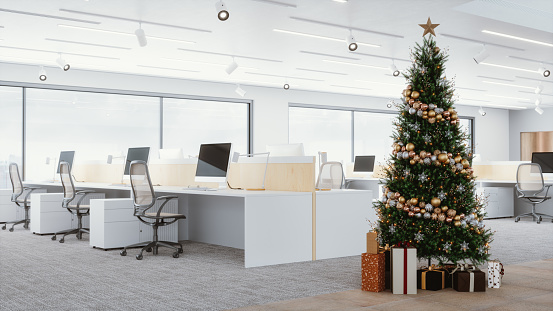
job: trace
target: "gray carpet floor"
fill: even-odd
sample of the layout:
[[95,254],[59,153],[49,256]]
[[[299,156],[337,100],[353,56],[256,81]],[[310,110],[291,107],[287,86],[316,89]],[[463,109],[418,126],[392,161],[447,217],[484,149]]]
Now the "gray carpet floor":
[[[178,259],[171,258],[170,251],[161,249],[158,256],[145,255],[141,262],[133,257],[139,250],[131,249],[127,257],[121,257],[118,251],[105,251],[89,248],[87,236],[80,242],[72,235],[62,244],[50,240],[50,236],[36,236],[19,227],[15,232],[0,231],[0,310],[167,310],[171,309],[188,310],[220,310],[267,303],[356,289],[360,287],[360,256],[245,269],[243,265],[243,250],[198,243],[184,242],[185,253]],[[516,224],[510,219],[484,221],[496,232],[491,254],[493,258],[498,258],[505,264],[511,264],[553,258],[553,223],[544,221],[540,225],[524,220]]]

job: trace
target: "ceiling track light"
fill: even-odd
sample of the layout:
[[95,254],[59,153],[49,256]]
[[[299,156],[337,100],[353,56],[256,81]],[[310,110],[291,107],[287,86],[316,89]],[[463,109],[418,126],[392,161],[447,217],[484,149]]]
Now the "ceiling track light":
[[544,111],[541,107],[537,106],[536,106],[534,110],[539,114],[541,115],[545,112]]
[[538,106],[541,104],[541,100],[539,97],[537,100],[536,98],[535,105]]
[[392,63],[389,68],[392,75],[395,77],[399,76],[400,72],[397,68],[394,63],[394,60],[392,60]]
[[144,31],[141,27],[141,23],[139,23],[139,29],[136,30],[135,33],[136,36],[140,47],[145,47],[147,44],[147,39]]
[[42,81],[46,81],[47,79],[47,74],[43,66],[40,66],[39,75],[39,80]]
[[227,66],[225,70],[228,75],[232,74],[238,67],[238,65],[235,61],[233,56],[232,61],[228,66]]
[[543,65],[544,64],[541,64],[537,71],[545,77],[549,77],[550,75],[550,70],[546,69]]
[[218,13],[218,19],[221,21],[226,21],[229,17],[230,16],[226,6],[223,2],[224,1],[219,1],[215,3],[216,9]]
[[543,87],[540,85],[538,85],[534,91],[535,94],[541,94],[542,90],[543,92]]
[[484,109],[482,107],[481,105],[478,111],[482,116],[485,116],[486,115],[486,111],[484,111]]
[[357,50],[358,46],[358,45],[355,39],[350,30],[350,34],[347,36],[346,40],[348,47],[349,51],[353,51]]
[[237,86],[235,90],[235,94],[236,92],[239,96],[244,97],[246,93],[246,91],[245,90],[241,88],[240,84],[237,84]]
[[68,71],[70,68],[70,66],[62,57],[60,53],[58,59],[56,59],[56,62],[58,66],[59,67],[64,71]]
[[479,64],[483,61],[490,56],[490,54],[486,49],[485,45],[483,45],[483,47],[481,51],[476,55],[473,58],[476,63]]

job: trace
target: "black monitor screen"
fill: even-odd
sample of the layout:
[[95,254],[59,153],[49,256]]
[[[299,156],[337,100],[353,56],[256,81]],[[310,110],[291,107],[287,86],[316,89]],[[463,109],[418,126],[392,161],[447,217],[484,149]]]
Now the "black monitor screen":
[[231,148],[231,143],[221,143],[217,144],[201,144],[198,159],[198,163],[196,172],[196,176],[209,177],[226,177]]
[[68,162],[70,170],[71,170],[74,157],[75,151],[61,151],[60,153],[59,160],[57,168],[57,172],[59,175],[60,171],[60,163],[63,162]]
[[532,163],[535,163],[540,165],[543,173],[553,173],[553,152],[533,152],[532,155]]
[[356,172],[373,172],[375,159],[375,156],[355,156],[354,167],[353,171]]
[[130,175],[130,163],[133,161],[137,160],[141,160],[147,162],[148,162],[150,147],[140,147],[136,148],[128,148],[128,153],[126,159],[124,174],[125,175]]

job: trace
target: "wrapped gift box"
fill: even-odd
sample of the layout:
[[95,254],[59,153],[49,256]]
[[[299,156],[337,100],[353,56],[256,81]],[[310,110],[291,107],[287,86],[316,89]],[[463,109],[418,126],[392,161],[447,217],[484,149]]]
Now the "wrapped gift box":
[[488,288],[499,288],[501,285],[502,278],[504,273],[503,265],[499,261],[495,260],[488,262]]
[[384,253],[380,253],[374,254],[362,253],[362,291],[380,292],[385,290],[385,257]]
[[393,247],[391,250],[391,289],[393,294],[417,294],[417,253],[416,248],[410,247],[402,248],[404,247]]
[[479,270],[473,269],[466,270],[458,270],[453,273],[453,287],[456,291],[463,292],[484,292],[486,289],[486,276],[484,272]]
[[455,270],[457,265],[448,263],[441,266],[441,268],[447,272],[446,275],[445,288],[452,288],[453,273]]
[[369,254],[377,254],[379,251],[379,245],[377,239],[378,236],[376,232],[368,232],[367,235],[367,251],[365,251]]
[[423,269],[417,270],[417,288],[420,289],[431,290],[435,291],[443,289],[446,287],[447,281],[449,274],[447,271],[437,268],[433,268],[431,269]]
[[389,271],[385,271],[385,289],[391,289],[391,272]]

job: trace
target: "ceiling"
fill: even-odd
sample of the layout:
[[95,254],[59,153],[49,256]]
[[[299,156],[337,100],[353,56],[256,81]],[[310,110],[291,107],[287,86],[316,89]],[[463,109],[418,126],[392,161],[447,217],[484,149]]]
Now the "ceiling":
[[[393,58],[396,66],[403,71],[411,65],[409,52],[417,43],[421,43],[423,29],[417,25],[426,23],[428,17],[441,26],[435,28],[437,45],[450,54],[446,70],[448,79],[454,79],[459,104],[510,109],[532,109],[538,97],[544,106],[553,106],[553,76],[546,78],[536,71],[541,64],[553,71],[553,0],[478,0],[474,1],[456,0],[441,1],[429,0],[350,0],[343,3],[332,0],[224,0],[231,18],[223,22],[217,19],[215,0],[115,0],[0,0],[0,62],[42,65],[48,70],[62,70],[55,67],[59,52],[72,68],[64,74],[70,75],[72,70],[82,69],[233,83],[239,83],[244,90],[253,85],[281,88],[286,82],[294,89],[372,96],[394,99],[399,97],[405,82],[404,78],[392,76],[389,70]],[[486,48],[491,55],[478,65],[472,58],[482,50],[482,43],[487,43]],[[349,52],[345,41],[351,30],[352,34],[360,44],[356,51]],[[135,32],[140,27],[145,31],[148,45],[140,48]],[[541,44],[488,33],[483,30],[543,42]],[[234,57],[238,67],[230,76],[225,70]],[[498,67],[493,65],[516,67],[527,71]],[[539,96],[534,91],[538,85],[543,89]],[[312,36],[323,36],[334,40],[324,39]],[[46,83],[57,83],[49,78]]]

